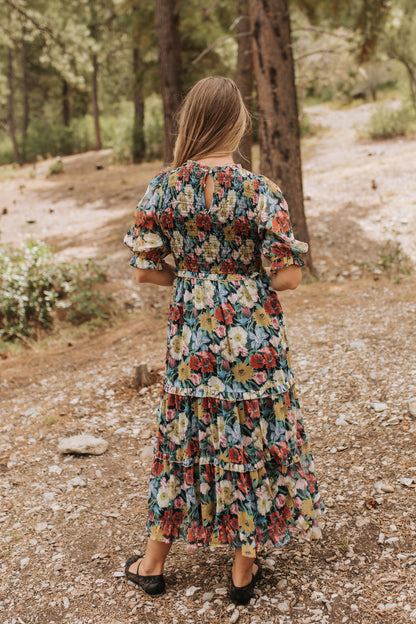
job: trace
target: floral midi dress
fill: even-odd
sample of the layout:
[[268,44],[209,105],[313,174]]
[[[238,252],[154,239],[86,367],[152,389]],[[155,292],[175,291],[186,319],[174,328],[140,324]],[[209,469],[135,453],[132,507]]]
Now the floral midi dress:
[[[151,471],[148,504],[147,531],[150,539],[167,542],[182,538],[190,546],[228,546],[241,549],[244,556],[254,557],[262,546],[283,546],[295,531],[309,537],[320,537],[319,519],[324,508],[319,495],[313,460],[297,400],[281,304],[262,265],[262,254],[271,261],[271,272],[293,264],[302,266],[301,254],[307,252],[307,245],[293,238],[287,205],[278,187],[268,179],[245,170],[239,164],[212,168],[188,160],[186,165],[162,173],[153,178],[137,209],[135,222],[126,235],[125,242],[133,253],[131,265],[138,268],[161,270],[165,256],[173,254],[176,267],[169,314],[166,363],[162,394],[158,410],[158,430]],[[205,206],[204,191],[208,175],[214,180],[212,206]]]

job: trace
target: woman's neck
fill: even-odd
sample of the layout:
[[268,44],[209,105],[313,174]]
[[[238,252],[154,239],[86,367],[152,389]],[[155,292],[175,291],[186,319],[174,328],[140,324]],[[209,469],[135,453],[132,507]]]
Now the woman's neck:
[[231,151],[230,153],[207,156],[196,160],[199,164],[209,166],[223,166],[227,165],[234,164],[233,159]]

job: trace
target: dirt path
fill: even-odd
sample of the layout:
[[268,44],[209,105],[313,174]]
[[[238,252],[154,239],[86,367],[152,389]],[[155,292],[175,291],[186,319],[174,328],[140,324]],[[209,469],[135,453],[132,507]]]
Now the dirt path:
[[[0,515],[1,541],[0,620],[6,624],[99,624],[237,622],[244,624],[366,623],[401,624],[416,621],[416,421],[409,413],[408,402],[416,396],[416,356],[414,328],[416,280],[409,276],[399,283],[360,268],[361,261],[377,262],[386,239],[394,235],[409,255],[414,254],[414,210],[416,191],[410,172],[416,141],[369,144],[355,142],[353,126],[369,110],[333,111],[317,106],[309,114],[332,128],[305,143],[305,187],[314,255],[325,280],[304,286],[282,297],[307,430],[311,437],[323,498],[327,505],[323,541],[310,545],[294,540],[281,550],[262,554],[266,574],[257,600],[247,608],[233,608],[226,595],[231,560],[229,551],[189,551],[177,544],[166,568],[167,596],[153,601],[124,581],[122,571],[126,556],[143,543],[149,466],[159,383],[137,393],[132,386],[135,364],[146,360],[156,371],[163,368],[168,293],[133,286],[125,262],[128,255],[119,244],[137,199],[157,166],[96,168],[96,153],[65,159],[65,172],[56,178],[29,177],[29,168],[19,177],[2,184],[2,199],[9,211],[0,218],[1,242],[15,241],[17,230],[46,238],[66,257],[109,257],[112,283],[119,300],[135,303],[124,322],[95,336],[15,355],[0,361]],[[83,432],[106,438],[109,450],[101,456],[61,456],[57,449],[60,438]],[[406,220],[399,235],[384,227],[388,220]],[[394,188],[394,209],[384,204]]]

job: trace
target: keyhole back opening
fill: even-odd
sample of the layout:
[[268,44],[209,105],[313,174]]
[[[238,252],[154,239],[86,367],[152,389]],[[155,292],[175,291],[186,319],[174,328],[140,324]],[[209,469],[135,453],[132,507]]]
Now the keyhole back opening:
[[213,178],[211,174],[207,174],[205,179],[204,194],[205,207],[208,211],[211,209],[212,205],[214,189],[214,183]]

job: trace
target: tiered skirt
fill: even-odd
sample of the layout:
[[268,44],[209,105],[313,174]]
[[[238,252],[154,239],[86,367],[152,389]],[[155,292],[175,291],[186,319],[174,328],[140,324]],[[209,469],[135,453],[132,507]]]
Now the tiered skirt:
[[211,397],[186,396],[163,392],[158,412],[158,432],[150,477],[147,526],[148,536],[153,540],[169,542],[182,538],[190,547],[205,546],[227,546],[233,549],[242,548],[243,556],[254,557],[262,547],[279,547],[287,543],[293,533],[299,533],[308,538],[318,538],[322,535],[319,523],[324,507],[319,494],[312,453],[304,427],[294,385],[285,393],[254,399],[232,401]]

